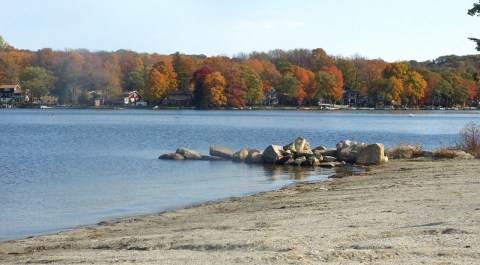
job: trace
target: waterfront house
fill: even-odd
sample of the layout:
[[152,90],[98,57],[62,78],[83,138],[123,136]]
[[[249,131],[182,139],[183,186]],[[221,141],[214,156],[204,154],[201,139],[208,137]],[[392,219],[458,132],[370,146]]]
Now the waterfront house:
[[132,106],[136,106],[141,104],[136,104],[139,103],[144,102],[143,99],[143,97],[137,92],[139,91],[128,91],[130,92],[125,92],[123,93],[118,97],[112,100],[112,104],[115,105]]
[[163,105],[171,105],[188,107],[193,105],[193,93],[187,92],[172,92],[168,93],[164,100],[162,102]]
[[364,97],[359,90],[355,88],[351,89],[345,89],[343,95],[343,105],[345,105],[353,108],[354,107],[366,107],[368,104],[368,99],[365,95]]
[[28,101],[28,96],[24,95],[20,86],[18,85],[1,85],[0,88],[0,103],[5,104],[13,104],[22,103],[26,101]]
[[265,93],[264,97],[265,99],[264,103],[267,107],[268,106],[278,105],[279,101],[279,94],[275,88],[273,87],[272,87]]

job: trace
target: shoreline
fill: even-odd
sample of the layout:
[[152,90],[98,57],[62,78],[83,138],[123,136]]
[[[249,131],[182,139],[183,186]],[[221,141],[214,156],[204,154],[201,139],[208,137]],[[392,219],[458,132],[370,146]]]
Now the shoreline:
[[204,264],[221,263],[290,263],[303,264],[334,263],[433,263],[474,263],[480,259],[480,198],[478,192],[480,185],[480,160],[440,160],[414,159],[410,160],[395,160],[383,165],[374,167],[365,175],[348,176],[334,181],[307,183],[247,196],[230,198],[223,200],[111,223],[105,222],[93,227],[82,227],[63,232],[0,243],[0,262],[5,264],[20,263],[120,263]]

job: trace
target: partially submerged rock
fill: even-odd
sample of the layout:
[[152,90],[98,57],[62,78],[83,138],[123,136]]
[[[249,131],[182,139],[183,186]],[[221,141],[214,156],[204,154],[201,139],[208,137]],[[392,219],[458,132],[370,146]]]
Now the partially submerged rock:
[[264,163],[263,155],[262,155],[261,151],[260,151],[256,149],[249,149],[247,155],[246,159],[245,157],[245,162],[251,164],[260,164]]
[[198,152],[182,147],[181,147],[176,150],[176,153],[181,155],[187,160],[198,160],[202,159],[202,154],[201,156]]
[[235,162],[243,162],[247,157],[250,149],[248,148],[244,148],[239,151],[233,154],[232,159]]
[[283,159],[284,150],[282,146],[276,145],[270,145],[264,150],[263,154],[263,158],[264,162],[270,164],[274,164],[279,161]]
[[163,154],[159,156],[159,159],[168,160],[182,160],[186,159],[181,155],[176,153],[166,153],[168,154]]
[[210,152],[209,152],[211,156],[215,156],[227,159],[232,159],[233,155],[234,155],[234,151],[232,148],[218,145],[211,145],[210,148]]
[[313,151],[309,142],[304,137],[298,137],[291,143],[285,146],[275,145],[270,145],[262,152],[256,149],[244,148],[236,152],[231,148],[223,146],[215,145],[210,146],[210,156],[202,156],[198,152],[182,147],[178,148],[175,153],[165,154],[161,155],[158,159],[181,160],[203,160],[210,161],[229,160],[237,162],[244,162],[250,164],[267,164],[284,165],[334,167],[341,166],[347,163],[363,165],[375,165],[387,162],[389,158],[384,155],[384,144],[373,144],[369,145],[348,140],[338,143],[335,149],[328,149],[322,146],[315,148]]

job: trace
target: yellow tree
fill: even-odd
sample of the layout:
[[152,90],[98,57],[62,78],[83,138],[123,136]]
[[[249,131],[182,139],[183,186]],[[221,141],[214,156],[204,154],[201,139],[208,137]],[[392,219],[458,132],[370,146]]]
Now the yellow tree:
[[204,88],[206,89],[205,94],[206,92],[206,97],[209,107],[217,107],[226,106],[227,100],[225,93],[225,89],[226,83],[225,79],[220,72],[216,71],[207,75],[204,84]]
[[176,78],[176,74],[172,67],[171,63],[167,63],[162,60],[154,65],[149,74],[147,84],[143,92],[143,93],[148,100],[152,102],[158,102],[162,101],[169,92],[177,90],[178,85]]
[[407,76],[407,77],[404,82],[404,91],[403,96],[409,104],[410,103],[416,104],[419,100],[423,98],[425,94],[425,90],[427,86],[427,83],[424,78],[421,74],[415,71],[410,71]]

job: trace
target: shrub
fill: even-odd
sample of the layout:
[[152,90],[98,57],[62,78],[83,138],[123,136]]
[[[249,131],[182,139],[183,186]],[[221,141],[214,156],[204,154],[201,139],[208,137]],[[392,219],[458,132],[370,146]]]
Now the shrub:
[[469,122],[471,123],[466,124],[459,134],[459,141],[457,145],[458,148],[463,150],[473,155],[478,156],[480,155],[480,125],[477,124],[473,122]]
[[442,148],[435,150],[434,155],[437,158],[453,158],[457,157],[457,156],[456,152],[447,148],[443,147]]

